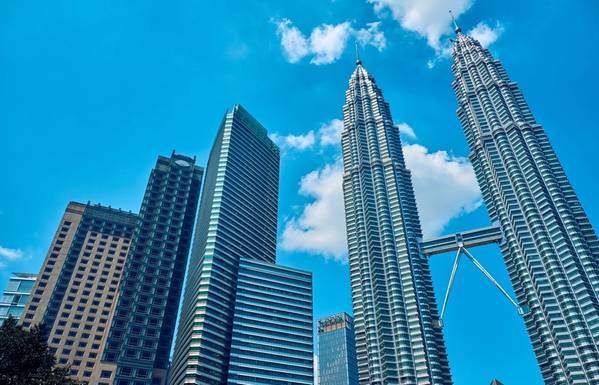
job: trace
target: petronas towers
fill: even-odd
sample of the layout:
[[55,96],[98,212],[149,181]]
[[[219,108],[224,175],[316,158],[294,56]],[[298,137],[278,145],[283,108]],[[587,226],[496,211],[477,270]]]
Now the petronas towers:
[[344,121],[342,144],[344,165],[343,186],[354,315],[359,377],[361,384],[451,384],[447,358],[441,330],[432,326],[438,317],[428,262],[419,251],[421,229],[409,170],[405,166],[398,129],[394,127],[388,105],[375,81],[358,60],[356,68],[350,80],[343,109]]
[[[546,384],[599,384],[599,242],[542,128],[535,120],[516,83],[510,80],[500,62],[476,41],[456,28],[457,37],[454,44],[453,85],[458,101],[457,113],[471,151],[470,157],[491,219],[503,235],[499,243],[526,326]],[[405,164],[398,131],[394,126],[388,105],[375,81],[358,60],[346,91],[342,145],[344,166],[343,185],[359,376],[361,384],[452,384],[451,376],[427,259],[423,249],[421,230],[410,173]]]

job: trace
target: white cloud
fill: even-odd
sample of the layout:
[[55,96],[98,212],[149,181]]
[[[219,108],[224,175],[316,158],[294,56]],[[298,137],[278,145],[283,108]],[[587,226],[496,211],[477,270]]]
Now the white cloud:
[[301,32],[289,19],[282,19],[274,22],[277,27],[277,34],[281,41],[281,45],[285,56],[290,63],[296,63],[307,56],[311,56],[310,63],[317,65],[330,64],[336,61],[341,57],[347,46],[348,40],[353,36],[364,46],[370,45],[381,51],[386,47],[386,40],[384,34],[379,28],[381,24],[380,22],[367,23],[366,27],[356,30],[352,27],[351,22],[347,21],[337,24],[322,24],[312,29],[308,37]]
[[320,145],[324,147],[328,145],[339,145],[341,132],[343,128],[343,121],[339,119],[333,119],[328,122],[324,124],[322,124],[319,130]]
[[333,63],[339,59],[344,51],[352,31],[350,22],[344,22],[336,25],[324,24],[313,29],[310,36],[310,48],[314,56],[310,62],[317,65]]
[[[445,151],[429,152],[427,148],[418,144],[410,144],[403,147],[407,166],[411,171],[424,237],[438,236],[451,219],[473,211],[481,205],[480,193],[472,167],[466,158],[451,156]],[[314,200],[305,205],[301,214],[286,221],[281,240],[281,247],[288,251],[300,251],[320,255],[340,261],[345,261],[347,257],[344,209],[342,189],[342,180],[343,170],[342,163],[339,159],[333,164],[326,165],[321,169],[310,172],[301,179],[299,193]]]
[[380,28],[381,22],[374,22],[370,23],[367,23],[367,28],[363,28],[355,31],[355,35],[358,42],[363,46],[371,45],[380,51],[386,48],[386,39],[384,33],[378,29]]
[[4,258],[8,260],[16,260],[24,256],[24,255],[23,251],[19,249],[15,249],[7,248],[0,246],[0,257]]
[[277,133],[270,134],[270,138],[284,151],[289,150],[303,151],[304,150],[311,149],[316,144],[317,140],[322,148],[331,145],[339,145],[340,141],[340,134],[343,127],[343,121],[339,119],[334,119],[322,124],[316,133],[315,133],[314,129],[303,135],[295,135],[291,134],[287,135],[281,135]]
[[297,27],[293,26],[290,20],[286,19],[283,19],[276,22],[277,28],[277,35],[280,37],[283,50],[287,59],[291,63],[296,63],[309,53],[309,48],[307,39]]
[[448,11],[451,9],[456,18],[469,9],[475,0],[368,0],[369,3],[373,4],[375,10],[380,16],[390,11],[392,17],[405,29],[416,33],[427,40],[428,45],[437,51],[441,49],[441,37],[452,31],[450,15]]
[[451,219],[473,211],[481,205],[481,199],[480,192],[472,166],[466,158],[451,156],[445,151],[438,151],[430,153],[426,147],[418,144],[410,144],[403,147],[407,168],[411,170],[413,183],[424,237],[438,236]]
[[333,164],[328,164],[324,168],[310,172],[301,178],[299,193],[315,200],[305,205],[300,216],[287,220],[281,238],[281,248],[289,251],[302,251],[314,254],[321,254],[326,257],[341,261],[346,259],[347,250],[345,228],[345,222],[342,193],[342,179],[343,171],[341,161],[339,160]]
[[291,149],[294,150],[305,150],[312,147],[315,144],[316,138],[314,131],[310,130],[307,134],[303,135],[295,135],[291,134],[284,136],[274,133],[270,135],[271,140],[277,144],[283,151]]
[[497,21],[495,27],[491,27],[483,22],[478,23],[473,29],[468,32],[468,35],[479,41],[482,46],[486,48],[496,41],[500,35],[504,32],[504,27],[501,23]]
[[412,127],[406,123],[400,123],[395,125],[396,128],[398,128],[399,132],[404,135],[413,139],[415,139],[416,135]]

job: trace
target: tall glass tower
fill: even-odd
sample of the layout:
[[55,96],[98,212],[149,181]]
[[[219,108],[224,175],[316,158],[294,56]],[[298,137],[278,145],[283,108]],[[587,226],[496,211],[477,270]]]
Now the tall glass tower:
[[542,126],[537,123],[517,84],[510,79],[500,62],[476,40],[466,35],[456,26],[457,37],[454,46],[453,85],[458,101],[457,113],[471,151],[470,156],[491,220],[500,224],[504,237],[501,248],[514,289],[521,307],[531,309],[523,317],[546,384],[599,384],[599,242],[583,209],[571,186]]
[[266,129],[245,110],[237,104],[233,109],[227,112],[221,124],[209,157],[204,189],[202,194],[179,327],[170,379],[170,384],[225,384],[227,380],[240,257],[275,264],[278,197],[279,165],[279,149],[268,137]]
[[318,341],[319,385],[359,385],[355,345],[355,336],[353,322],[353,318],[345,313],[341,313],[322,318],[318,322]]
[[358,60],[347,89],[344,107],[344,128],[342,132],[342,146],[344,166],[343,185],[345,208],[359,378],[361,384],[451,384],[451,378],[441,329],[435,327],[438,313],[427,259],[420,252],[421,229],[409,170],[405,166],[398,130],[394,126],[388,105],[375,81]]

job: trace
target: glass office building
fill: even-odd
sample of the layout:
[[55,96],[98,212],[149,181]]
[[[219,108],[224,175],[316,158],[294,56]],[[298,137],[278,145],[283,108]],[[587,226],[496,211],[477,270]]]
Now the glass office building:
[[231,385],[264,384],[313,385],[312,287],[312,277],[310,273],[265,262],[241,258],[239,266],[227,383]]
[[[510,79],[501,62],[473,38],[465,34],[456,26],[457,37],[454,44],[452,71],[454,75],[453,87],[458,101],[457,113],[471,151],[470,156],[491,220],[500,224],[504,237],[501,248],[514,289],[521,307],[531,309],[523,317],[546,384],[599,384],[599,242],[542,126],[536,121],[518,85]],[[572,120],[570,129],[575,140],[585,140],[576,137],[575,120]],[[549,79],[547,86],[551,92],[551,82],[557,79]]]
[[442,331],[435,326],[439,318],[427,258],[420,253],[421,228],[414,195],[410,172],[405,165],[398,129],[394,126],[389,107],[374,79],[358,60],[350,79],[343,108],[342,150],[344,167],[343,186],[354,319],[360,384],[451,384],[451,378]]
[[18,320],[20,317],[28,300],[37,276],[36,274],[20,273],[13,273],[10,277],[0,302],[0,325],[10,316]]
[[358,376],[354,329],[352,317],[345,313],[342,313],[323,318],[318,321],[318,358],[319,366],[318,370],[319,380],[319,385],[359,385]]
[[[312,359],[309,363],[304,362],[303,351],[312,351],[312,345],[304,341],[308,317],[306,297],[293,296],[289,289],[296,286],[294,275],[302,274],[275,265],[279,172],[279,149],[268,137],[266,129],[241,106],[236,104],[224,117],[209,157],[206,178],[199,211],[194,242],[170,378],[171,385],[200,384],[251,383],[240,378],[267,378],[277,385],[281,369],[288,369],[294,377],[285,380],[304,384],[307,376],[304,372],[307,366],[312,370]],[[268,327],[277,311],[291,315],[293,306],[297,313],[286,323],[280,321],[278,329]],[[252,314],[257,308],[267,308],[266,304],[272,305],[273,312],[262,311],[262,315]],[[303,278],[306,287],[297,290],[300,294],[308,296],[308,280]],[[258,350],[251,360],[244,351]],[[292,350],[298,350],[298,356],[283,357]],[[263,344],[267,340],[281,343]],[[258,268],[260,262],[270,265]]]

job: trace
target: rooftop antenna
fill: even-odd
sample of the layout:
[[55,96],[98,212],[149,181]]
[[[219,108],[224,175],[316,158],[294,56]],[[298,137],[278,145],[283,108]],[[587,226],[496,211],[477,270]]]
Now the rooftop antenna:
[[452,10],[449,10],[450,17],[451,17],[455,32],[458,33],[462,31],[460,27],[458,25],[455,18],[453,13]]
[[359,52],[358,42],[356,40],[355,45],[356,61],[356,65],[361,65],[362,63],[360,59]]

